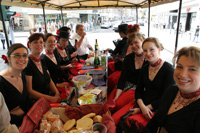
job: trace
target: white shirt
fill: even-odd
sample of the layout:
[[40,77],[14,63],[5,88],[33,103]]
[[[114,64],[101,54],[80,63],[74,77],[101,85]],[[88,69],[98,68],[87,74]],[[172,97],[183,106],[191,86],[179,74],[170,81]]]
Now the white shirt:
[[[81,56],[82,55],[84,55],[88,53],[88,47],[90,46],[88,40],[86,36],[85,36],[80,46],[77,50],[77,54]],[[80,37],[77,33],[72,37],[74,43],[76,38],[77,42],[78,41],[81,39],[81,35]]]

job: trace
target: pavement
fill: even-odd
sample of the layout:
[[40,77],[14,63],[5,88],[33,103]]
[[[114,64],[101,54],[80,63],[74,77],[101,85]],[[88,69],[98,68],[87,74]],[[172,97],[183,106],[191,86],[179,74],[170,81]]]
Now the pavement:
[[[176,35],[174,30],[166,29],[158,29],[150,27],[150,36],[153,37],[157,37],[164,47],[164,49],[161,53],[161,58],[164,60],[170,62],[168,63],[172,63],[172,59],[174,54],[175,42]],[[90,44],[95,44],[95,39],[98,39],[100,50],[103,50],[107,48],[111,48],[114,49],[115,47],[112,41],[119,38],[119,34],[113,32],[112,28],[108,29],[103,29],[97,28],[95,29],[87,32],[88,39]],[[200,42],[194,42],[192,41],[194,36],[192,34],[186,33],[182,33],[184,34],[179,34],[177,50],[178,50],[183,47],[194,46],[200,47]],[[14,32],[15,42],[15,43],[19,42],[25,45],[26,46],[29,33],[27,32]],[[0,57],[0,71],[1,71],[7,67],[7,64],[4,64],[4,62]],[[7,50],[3,50],[2,45],[0,40],[0,56],[5,55],[6,55]],[[141,30],[140,30],[147,38],[147,27],[145,26],[141,26]]]

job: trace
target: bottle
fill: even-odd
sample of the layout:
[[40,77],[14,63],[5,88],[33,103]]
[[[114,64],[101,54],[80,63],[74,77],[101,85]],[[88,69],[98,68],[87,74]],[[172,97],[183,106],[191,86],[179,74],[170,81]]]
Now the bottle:
[[75,49],[79,48],[78,47],[78,45],[77,42],[78,42],[76,38],[75,40]]
[[98,45],[97,40],[96,38],[95,49],[95,53],[94,64],[95,68],[99,68],[98,67],[100,64],[99,56],[98,51]]
[[101,60],[101,64],[104,69],[106,68],[106,55],[105,51],[102,51]]

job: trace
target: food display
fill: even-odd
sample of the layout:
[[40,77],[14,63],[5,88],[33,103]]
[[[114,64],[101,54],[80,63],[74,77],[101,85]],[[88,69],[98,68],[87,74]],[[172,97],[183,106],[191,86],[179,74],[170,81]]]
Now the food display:
[[77,75],[79,76],[74,76],[72,80],[73,82],[77,87],[78,88],[85,87],[89,86],[92,80],[92,77],[87,75]]
[[39,130],[38,132],[41,133],[92,133],[92,126],[96,123],[101,123],[102,121],[102,117],[101,115],[97,115],[94,113],[90,113],[77,120],[73,119],[67,120],[69,121],[64,122],[60,119],[58,115],[53,113],[52,111],[47,111],[43,116],[40,123]]

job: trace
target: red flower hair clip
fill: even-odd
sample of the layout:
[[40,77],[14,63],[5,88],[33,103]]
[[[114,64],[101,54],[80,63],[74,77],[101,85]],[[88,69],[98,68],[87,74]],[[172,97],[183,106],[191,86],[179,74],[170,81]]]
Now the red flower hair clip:
[[3,59],[5,64],[9,63],[8,62],[7,56],[6,55],[2,55],[1,59],[2,58]]
[[57,28],[56,34],[59,35],[60,30],[58,29]]
[[134,26],[130,24],[129,26],[128,24],[128,29],[130,29]]

